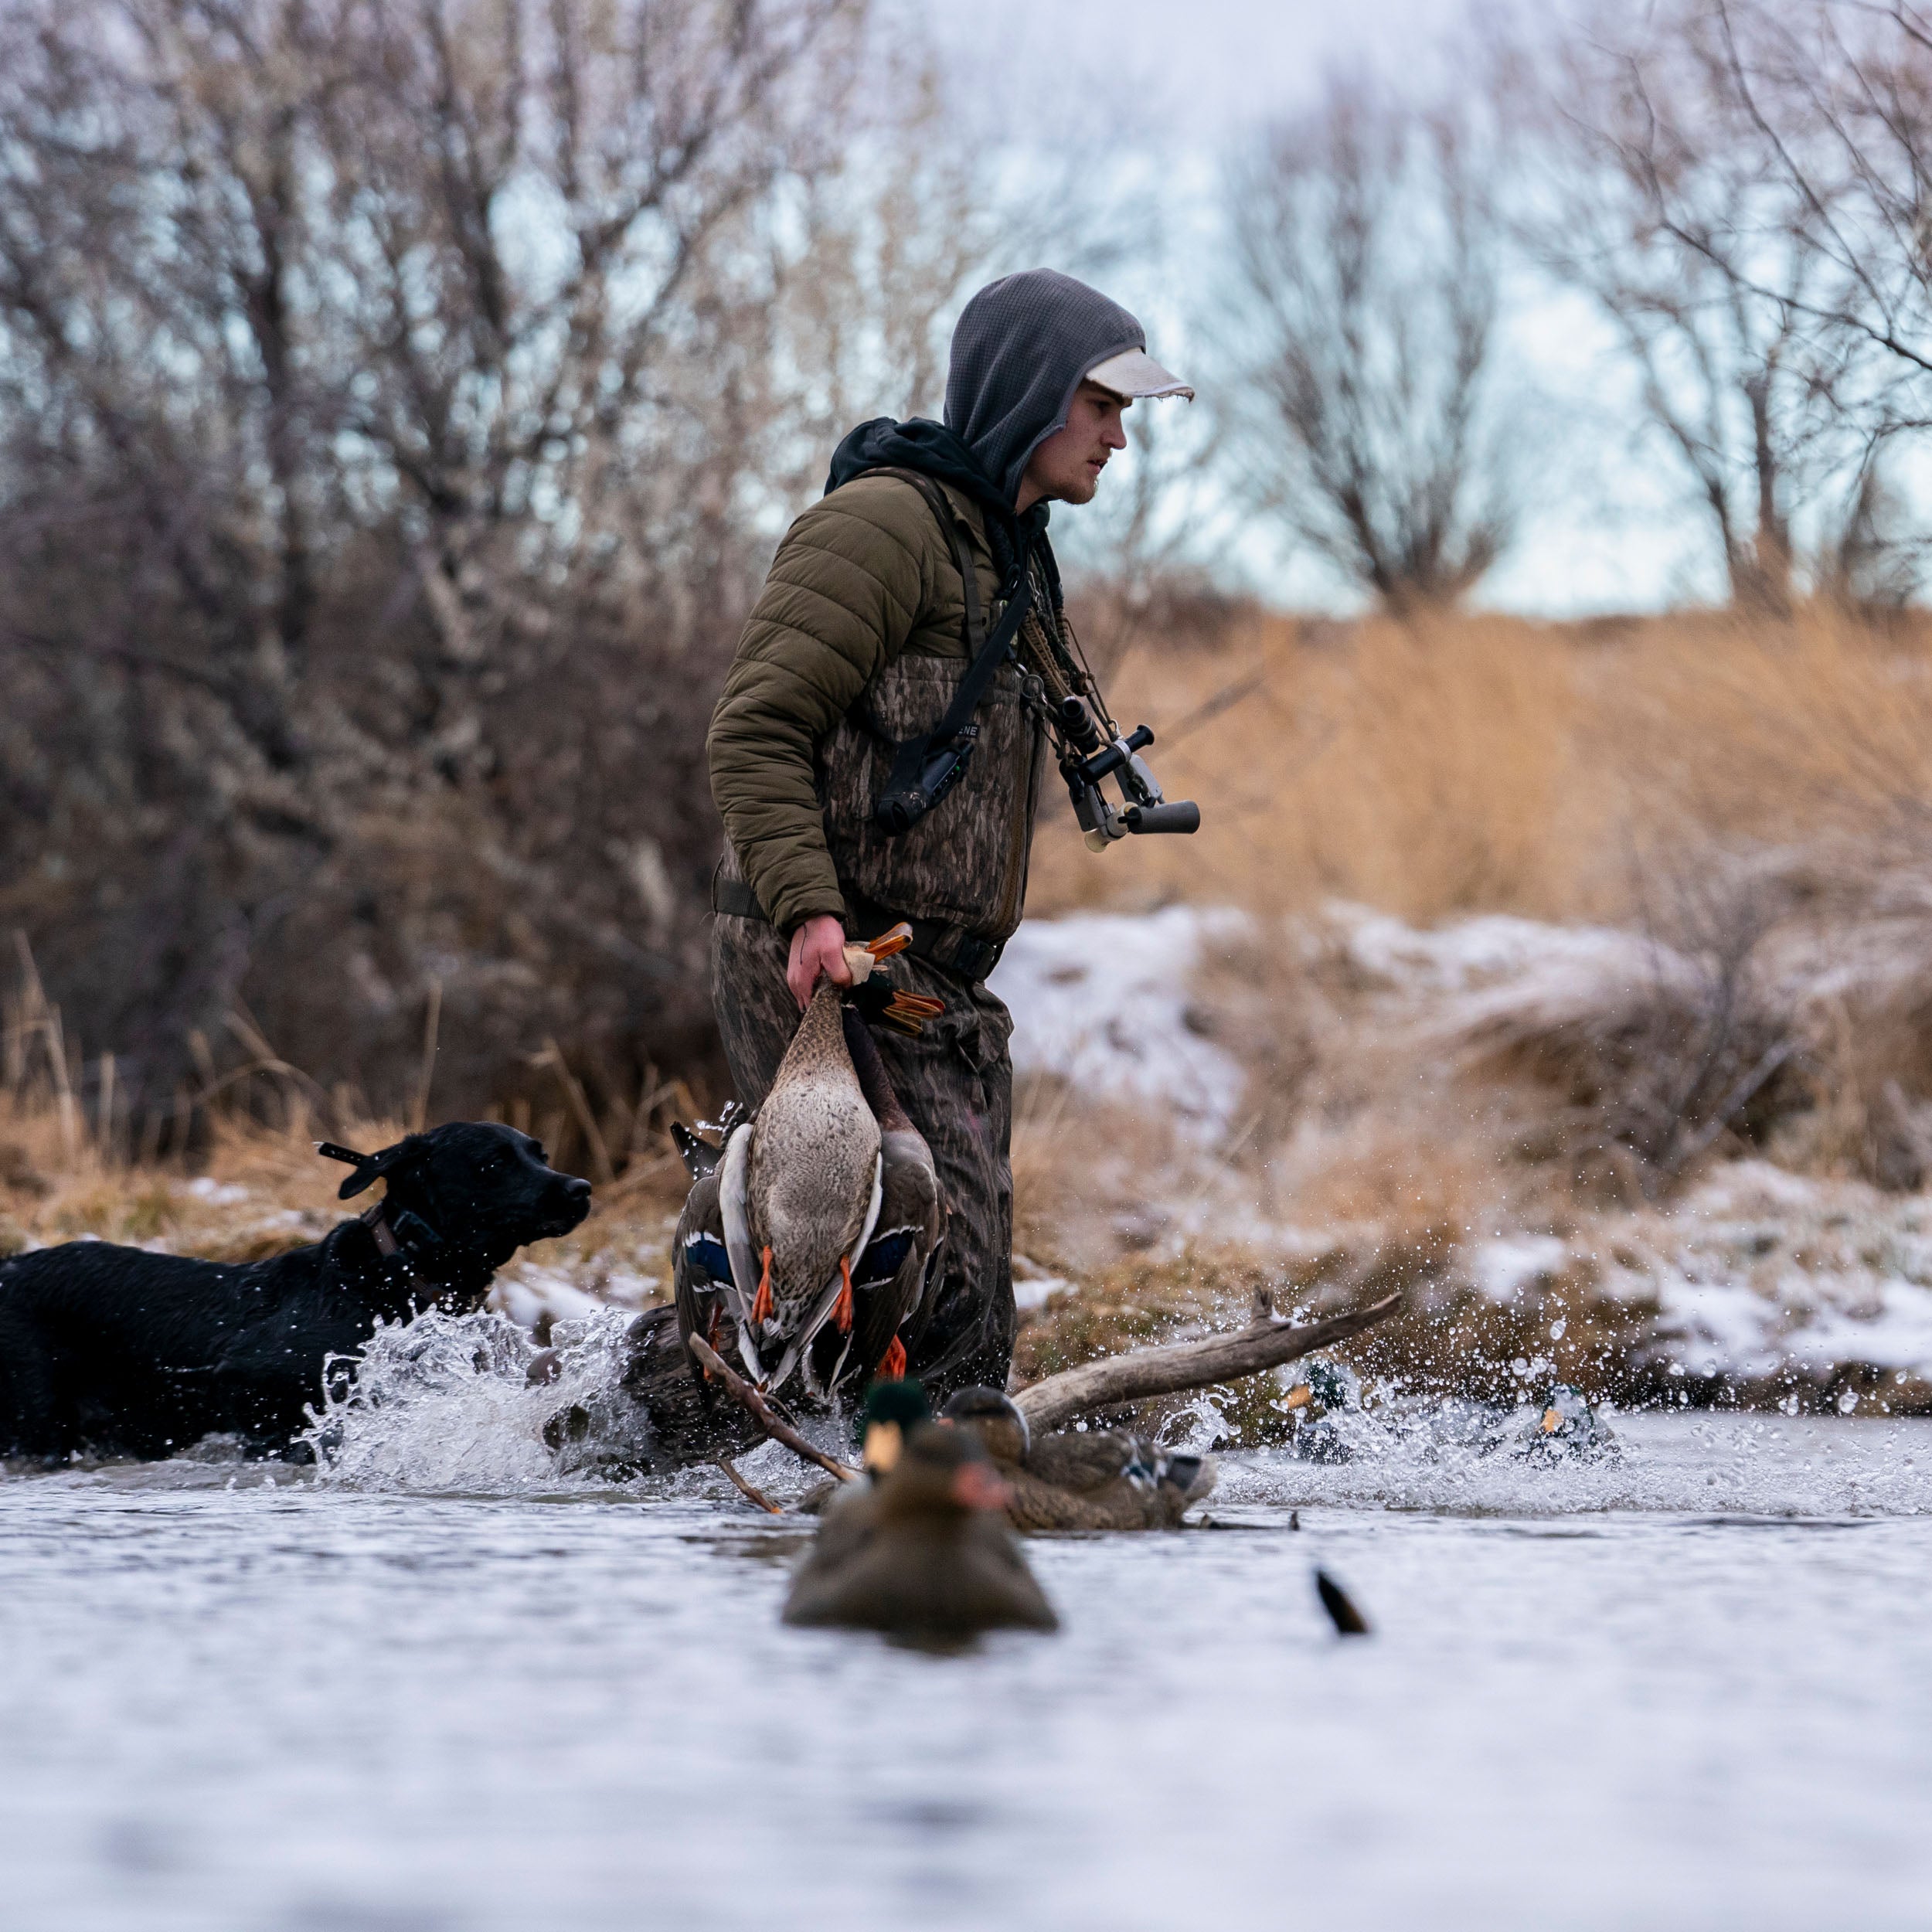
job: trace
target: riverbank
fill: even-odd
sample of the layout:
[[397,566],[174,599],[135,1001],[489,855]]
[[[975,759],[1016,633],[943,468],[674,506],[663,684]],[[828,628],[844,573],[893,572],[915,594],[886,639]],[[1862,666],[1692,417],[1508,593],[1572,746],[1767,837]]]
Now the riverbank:
[[[1390,1284],[1407,1290],[1405,1314],[1347,1352],[1372,1387],[1519,1402],[1558,1379],[1622,1406],[1729,1406],[1896,1414],[1932,1408],[1932,1202],[1916,1185],[1884,1187],[1853,1171],[1808,1027],[1857,985],[1793,937],[1782,967],[1766,956],[1753,996],[1798,1043],[1779,1067],[1775,1107],[1685,1118],[1673,1157],[1638,1138],[1629,1088],[1660,1090],[1674,1063],[1653,1032],[1617,1061],[1617,1029],[1665,1002],[1697,965],[1631,931],[1491,916],[1422,928],[1348,906],[1271,920],[1176,904],[1144,914],[1077,914],[1024,926],[992,982],[1014,1011],[1019,1372],[1030,1377],[1135,1342],[1175,1338],[1243,1320],[1256,1288],[1314,1315]],[[0,1242],[14,1247],[88,1236],[245,1260],[317,1238],[340,1217],[338,1170],[312,1153],[313,1125],[298,1106],[284,1131],[226,1121],[196,1171],[105,1161],[54,1104],[0,1107]],[[603,1306],[636,1308],[668,1295],[667,1252],[683,1179],[674,1155],[653,1145],[598,1189],[592,1218],[570,1236],[528,1250],[501,1275],[492,1305],[537,1332]],[[1269,1388],[1228,1406],[1229,1440],[1267,1439]],[[383,1145],[404,1123],[365,1120],[340,1129],[361,1145]],[[1596,1067],[1600,1086],[1580,1099],[1577,1064]]]

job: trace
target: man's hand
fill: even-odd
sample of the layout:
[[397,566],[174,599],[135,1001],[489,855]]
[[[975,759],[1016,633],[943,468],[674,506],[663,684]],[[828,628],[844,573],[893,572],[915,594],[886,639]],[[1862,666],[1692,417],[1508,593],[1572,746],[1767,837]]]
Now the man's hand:
[[829,915],[817,915],[805,920],[792,932],[786,981],[801,1010],[808,1005],[821,974],[841,986],[852,984],[852,977],[843,956],[846,938],[840,920]]

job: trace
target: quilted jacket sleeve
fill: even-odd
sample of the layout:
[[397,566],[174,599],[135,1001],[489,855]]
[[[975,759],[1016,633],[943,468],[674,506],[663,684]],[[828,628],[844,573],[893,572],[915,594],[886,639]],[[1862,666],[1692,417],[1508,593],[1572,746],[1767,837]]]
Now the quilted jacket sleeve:
[[871,680],[901,649],[932,589],[941,536],[930,509],[913,485],[885,476],[854,480],[811,507],[795,522],[783,541],[742,635],[708,735],[707,748],[712,793],[746,880],[781,934],[819,913],[841,916],[845,911],[815,785],[817,748]]

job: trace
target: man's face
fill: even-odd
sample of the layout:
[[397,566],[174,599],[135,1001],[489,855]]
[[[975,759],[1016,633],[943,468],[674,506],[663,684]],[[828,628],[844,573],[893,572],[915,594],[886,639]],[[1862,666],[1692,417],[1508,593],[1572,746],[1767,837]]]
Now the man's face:
[[1129,402],[1097,385],[1083,381],[1072,401],[1066,424],[1038,447],[1028,464],[1015,506],[1022,511],[1042,498],[1083,505],[1095,495],[1100,473],[1112,452],[1127,447],[1122,417]]

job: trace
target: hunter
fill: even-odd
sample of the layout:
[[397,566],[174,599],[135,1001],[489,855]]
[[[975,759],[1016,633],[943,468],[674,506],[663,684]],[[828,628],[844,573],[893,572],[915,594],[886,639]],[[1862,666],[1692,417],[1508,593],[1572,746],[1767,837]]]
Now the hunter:
[[[874,419],[850,432],[834,453],[825,496],[791,526],[745,628],[708,736],[710,780],[728,842],[713,890],[713,995],[735,1090],[747,1107],[760,1102],[821,975],[847,984],[843,944],[908,920],[914,944],[893,965],[895,981],[944,1001],[944,1013],[916,1039],[885,1033],[878,1043],[904,1108],[929,1142],[951,1213],[934,1281],[906,1338],[910,1369],[936,1389],[1006,1383],[1015,1332],[1012,1241],[1010,1015],[984,983],[1022,917],[1032,837],[1056,706],[1070,695],[1097,699],[1066,619],[1046,529],[1049,502],[1087,503],[1112,453],[1126,447],[1121,417],[1134,399],[1194,393],[1148,355],[1142,325],[1124,308],[1072,277],[1041,268],[996,281],[967,304],[952,337],[944,420]],[[948,789],[937,782],[969,748]],[[970,706],[967,730],[946,726]]]

